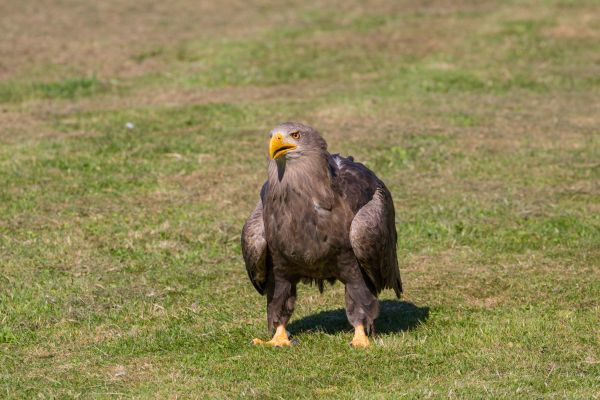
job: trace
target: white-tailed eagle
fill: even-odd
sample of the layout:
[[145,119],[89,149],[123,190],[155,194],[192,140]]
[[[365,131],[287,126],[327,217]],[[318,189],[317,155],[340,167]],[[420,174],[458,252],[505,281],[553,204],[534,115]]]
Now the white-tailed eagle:
[[345,158],[327,151],[327,144],[317,131],[310,127],[297,123],[283,123],[270,132],[268,178],[261,191],[258,203],[243,227],[241,240],[243,256],[250,279],[259,293],[267,296],[267,319],[270,330],[275,329],[274,337],[267,342],[255,338],[252,343],[279,346],[291,345],[285,326],[293,312],[296,295],[296,285],[300,282],[314,282],[322,292],[324,280],[332,283],[338,280],[344,283],[347,318],[356,330],[351,344],[355,347],[366,347],[370,344],[366,334],[370,332],[379,312],[378,294],[385,288],[393,289],[399,298],[402,287],[396,252],[396,240],[395,213],[391,194],[384,184],[375,174],[362,164],[354,162],[352,157]]

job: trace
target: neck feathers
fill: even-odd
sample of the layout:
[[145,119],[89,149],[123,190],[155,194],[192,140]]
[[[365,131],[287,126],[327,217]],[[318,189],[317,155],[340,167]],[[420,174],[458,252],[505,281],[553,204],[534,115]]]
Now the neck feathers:
[[273,194],[284,192],[291,190],[295,192],[303,192],[309,194],[316,194],[319,192],[331,192],[331,176],[327,155],[327,152],[317,152],[305,153],[300,157],[292,159],[278,161],[270,160],[268,167],[268,175],[269,187]]

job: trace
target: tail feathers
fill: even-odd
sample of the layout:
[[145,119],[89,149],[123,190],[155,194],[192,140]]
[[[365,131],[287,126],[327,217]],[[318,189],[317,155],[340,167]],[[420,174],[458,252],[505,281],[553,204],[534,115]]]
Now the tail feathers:
[[401,279],[398,277],[395,281],[392,287],[394,291],[396,296],[398,299],[400,298],[403,291]]

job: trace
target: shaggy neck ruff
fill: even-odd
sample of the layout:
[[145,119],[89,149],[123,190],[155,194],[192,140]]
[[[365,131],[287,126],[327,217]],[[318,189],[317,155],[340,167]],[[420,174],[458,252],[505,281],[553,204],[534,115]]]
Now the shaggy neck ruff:
[[333,195],[331,188],[331,174],[328,161],[328,152],[321,150],[316,151],[304,151],[295,157],[291,157],[278,160],[270,160],[268,166],[268,173],[269,191],[272,196],[278,196],[286,194],[292,191],[300,194],[304,193],[310,197],[329,197]]

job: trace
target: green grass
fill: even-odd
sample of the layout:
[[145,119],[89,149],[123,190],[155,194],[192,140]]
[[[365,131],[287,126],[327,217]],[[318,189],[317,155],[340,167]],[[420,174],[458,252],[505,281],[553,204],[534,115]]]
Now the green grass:
[[7,102],[17,102],[35,98],[50,99],[74,99],[80,97],[90,96],[103,92],[103,85],[97,78],[70,78],[62,81],[54,82],[12,83],[4,84],[0,84],[0,103]]
[[[129,36],[108,19],[98,26],[93,9],[55,5],[55,13],[75,22],[82,18],[96,39],[92,51],[84,34],[63,36],[57,24],[50,35],[34,22],[21,28],[22,55],[0,61],[0,272],[0,398],[449,398],[600,398],[600,127],[599,100],[600,9],[591,1],[462,2],[454,3],[337,3],[325,6],[310,2],[262,5],[260,11],[224,7],[207,20],[195,5],[176,21],[109,4],[111,15],[128,14]],[[265,302],[248,281],[240,253],[239,233],[264,181],[267,131],[282,120],[302,120],[322,131],[332,152],[350,154],[373,169],[387,184],[395,199],[399,256],[405,292],[401,302],[386,292],[371,349],[350,349],[351,330],[343,309],[343,285],[328,286],[322,296],[315,287],[300,286],[298,304],[289,329],[301,344],[289,349],[254,348],[249,343],[253,337],[266,338]],[[26,17],[16,1],[6,7],[16,22]],[[63,53],[44,53],[39,38],[48,49],[60,48]],[[137,28],[146,34],[136,43]]]

